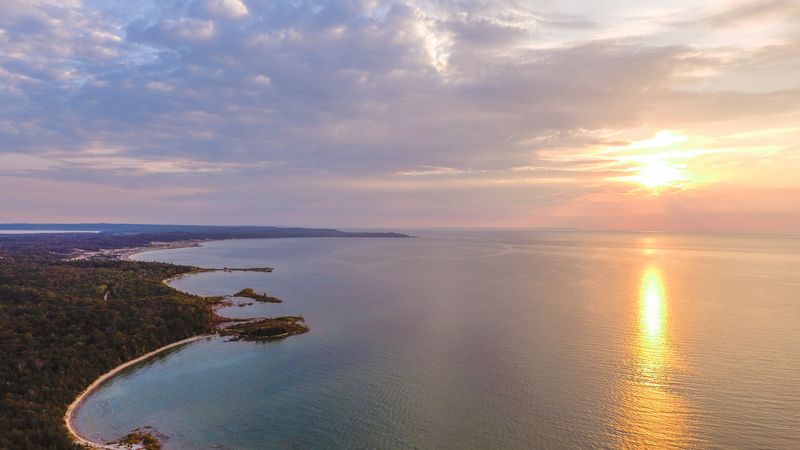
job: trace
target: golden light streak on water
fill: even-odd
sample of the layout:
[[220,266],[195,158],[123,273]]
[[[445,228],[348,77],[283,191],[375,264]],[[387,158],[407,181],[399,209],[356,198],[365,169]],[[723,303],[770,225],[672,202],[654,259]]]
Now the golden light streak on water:
[[665,335],[666,303],[663,278],[660,271],[654,266],[649,266],[644,272],[641,283],[640,302],[640,348],[647,350],[644,359],[659,366],[663,364],[664,356],[663,352],[666,348]]
[[629,336],[629,362],[626,376],[623,380],[619,401],[619,421],[616,425],[620,448],[685,448],[690,446],[689,431],[685,419],[688,410],[685,401],[671,389],[674,370],[674,352],[671,346],[668,299],[664,277],[657,265],[649,263],[642,272],[637,306],[636,323],[632,326],[633,331]]

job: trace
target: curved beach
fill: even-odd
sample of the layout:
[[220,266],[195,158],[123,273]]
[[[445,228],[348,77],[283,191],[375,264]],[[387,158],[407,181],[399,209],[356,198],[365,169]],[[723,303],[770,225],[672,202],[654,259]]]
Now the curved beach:
[[122,364],[109,371],[98,378],[83,391],[69,406],[65,414],[64,419],[67,430],[74,441],[78,444],[92,448],[113,449],[119,449],[118,445],[100,443],[94,442],[83,436],[81,436],[73,426],[72,422],[75,412],[85,399],[89,395],[107,380],[112,377],[131,366],[143,361],[167,350],[199,340],[215,336],[215,334],[206,334],[192,337],[166,345]]
[[[65,413],[64,420],[68,433],[77,444],[87,446],[91,448],[112,449],[119,449],[118,445],[94,442],[80,435],[74,427],[72,421],[76,410],[90,394],[107,380],[129,367],[170,349],[202,339],[212,337],[217,334],[205,334],[192,337],[166,345],[124,363],[103,374],[78,395],[74,401],[70,404]],[[130,260],[133,255],[150,251],[170,248],[179,248],[199,246],[199,241],[183,241],[167,246],[149,246],[130,248],[116,256],[123,260]],[[181,274],[162,280],[163,284],[188,274]]]
[[[195,336],[166,345],[124,363],[107,372],[98,378],[91,384],[70,404],[65,413],[64,420],[68,433],[77,444],[87,446],[91,448],[112,449],[130,448],[125,446],[95,442],[79,434],[72,423],[76,411],[88,396],[103,384],[107,380],[128,368],[170,349],[202,339],[218,336],[217,332]],[[119,259],[131,261],[133,255],[150,251],[190,247],[197,247],[201,241],[180,242],[176,245],[163,246],[148,246],[129,249],[124,254],[118,255]],[[175,280],[202,272],[209,272],[220,271],[226,269],[197,269],[199,270],[177,274],[161,281],[166,285]],[[254,270],[259,271],[263,269],[231,269],[247,271]]]

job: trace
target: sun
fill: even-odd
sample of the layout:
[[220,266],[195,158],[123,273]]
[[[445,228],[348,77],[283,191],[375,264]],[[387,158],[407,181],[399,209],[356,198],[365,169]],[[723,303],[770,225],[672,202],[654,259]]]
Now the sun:
[[648,190],[655,194],[675,190],[681,191],[693,187],[700,179],[695,173],[691,172],[689,164],[693,158],[704,153],[703,150],[693,148],[695,144],[690,136],[680,134],[670,130],[662,130],[649,138],[633,142],[622,146],[608,147],[604,153],[614,162],[620,172],[624,172],[623,176],[608,178],[610,180],[638,184],[636,191],[640,192],[644,189]]
[[656,188],[668,186],[676,184],[687,179],[684,173],[680,168],[672,166],[660,159],[652,159],[643,163],[639,170],[637,175],[630,178],[634,181],[649,188]]

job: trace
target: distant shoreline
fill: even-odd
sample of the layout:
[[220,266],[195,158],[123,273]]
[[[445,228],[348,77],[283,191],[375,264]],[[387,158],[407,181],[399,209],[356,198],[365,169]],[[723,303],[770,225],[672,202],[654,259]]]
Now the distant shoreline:
[[194,239],[187,240],[168,242],[153,241],[146,245],[111,249],[103,249],[91,251],[76,249],[72,256],[68,259],[72,261],[88,260],[96,258],[104,258],[128,261],[133,261],[132,257],[137,254],[153,251],[175,249],[195,247],[199,247],[203,243],[212,241],[209,239]]
[[131,258],[138,254],[154,251],[185,248],[200,247],[203,243],[212,241],[210,240],[190,240],[186,241],[166,242],[163,243],[159,242],[150,243],[152,245],[131,248],[126,252],[120,255],[119,259],[129,261],[135,261]]

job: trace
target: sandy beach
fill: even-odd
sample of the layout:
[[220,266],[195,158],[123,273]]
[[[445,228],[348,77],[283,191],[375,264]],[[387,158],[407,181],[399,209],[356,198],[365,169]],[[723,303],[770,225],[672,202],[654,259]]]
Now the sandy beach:
[[130,248],[126,249],[119,255],[119,259],[124,260],[132,260],[132,257],[137,254],[151,251],[182,248],[197,247],[205,242],[209,242],[209,240],[190,240],[186,241],[164,242],[153,242],[146,246]]
[[145,246],[108,249],[103,249],[92,251],[77,249],[69,259],[74,261],[83,260],[87,260],[100,257],[111,259],[128,260],[132,260],[132,256],[136,254],[151,251],[183,248],[196,247],[210,240],[183,240],[185,241],[162,242],[155,241]]

